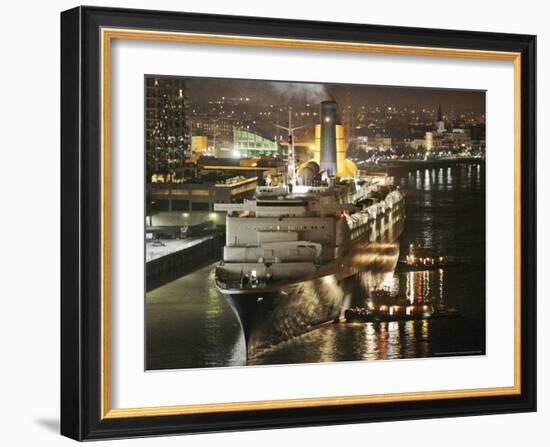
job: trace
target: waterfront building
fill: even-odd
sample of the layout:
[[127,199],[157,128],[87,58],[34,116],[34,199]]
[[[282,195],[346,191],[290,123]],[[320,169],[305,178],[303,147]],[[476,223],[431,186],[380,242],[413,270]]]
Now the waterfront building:
[[[424,148],[429,151],[436,151],[442,149],[446,150],[449,149],[460,151],[468,150],[472,148],[472,138],[468,129],[456,128],[451,131],[439,132],[426,132],[424,142]],[[418,146],[420,146],[420,142],[418,142]]]
[[407,140],[406,142],[413,150],[425,149],[427,144],[426,138],[413,138],[415,139]]
[[467,129],[460,128],[456,128],[451,131],[449,136],[452,140],[454,147],[458,148],[471,147],[472,145],[472,140],[470,135],[470,131]]
[[215,203],[240,203],[246,198],[251,198],[257,185],[257,177],[230,177],[226,175],[224,179],[215,180],[213,176],[201,177],[178,183],[152,183],[147,185],[148,208],[147,215],[163,211],[179,211],[183,212],[194,211],[212,211]]
[[368,136],[366,144],[367,149],[379,149],[386,150],[391,149],[392,145],[392,138],[386,136],[378,135],[373,136]]
[[434,136],[433,132],[426,132],[425,137],[425,146],[424,146],[427,151],[432,151],[434,148]]
[[282,179],[286,173],[286,167],[280,159],[274,158],[241,158],[243,159],[205,157],[198,161],[198,168],[203,175],[231,176],[256,177],[259,185],[264,185],[269,177],[272,185],[279,185],[279,179]]

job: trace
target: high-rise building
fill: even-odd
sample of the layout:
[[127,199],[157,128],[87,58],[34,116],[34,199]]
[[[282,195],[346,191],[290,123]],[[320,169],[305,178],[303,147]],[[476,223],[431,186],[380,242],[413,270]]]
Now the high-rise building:
[[186,121],[185,80],[181,78],[153,77],[146,77],[145,108],[145,114],[147,173],[149,179],[153,173],[168,173],[181,162],[190,148],[191,141]]

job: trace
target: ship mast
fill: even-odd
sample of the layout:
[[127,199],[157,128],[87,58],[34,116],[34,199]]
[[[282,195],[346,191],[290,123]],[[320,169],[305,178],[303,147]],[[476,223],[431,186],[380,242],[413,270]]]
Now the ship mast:
[[289,121],[288,128],[275,123],[275,126],[284,130],[288,131],[288,137],[289,157],[287,169],[287,184],[294,186],[296,185],[296,166],[294,146],[294,131],[299,129],[305,127],[305,126],[292,127],[292,108],[293,107],[289,106]]

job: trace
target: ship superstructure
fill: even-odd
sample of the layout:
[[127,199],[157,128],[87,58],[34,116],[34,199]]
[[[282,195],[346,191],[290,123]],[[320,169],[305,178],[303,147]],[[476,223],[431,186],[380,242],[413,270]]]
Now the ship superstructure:
[[[223,260],[217,268],[216,278],[221,291],[229,290],[233,293],[246,293],[260,289],[270,290],[290,281],[317,277],[326,273],[338,273],[337,264],[354,253],[356,243],[367,243],[377,241],[389,227],[395,225],[403,216],[403,194],[398,190],[386,191],[374,182],[363,180],[360,187],[355,181],[324,187],[296,187],[291,194],[285,186],[269,188],[265,187],[257,188],[255,199],[246,201],[242,204],[216,204],[215,210],[227,212],[226,229],[226,243],[223,254]],[[353,265],[346,265],[346,270],[353,270]],[[385,220],[392,215],[391,223]],[[384,194],[382,199],[374,198]]]

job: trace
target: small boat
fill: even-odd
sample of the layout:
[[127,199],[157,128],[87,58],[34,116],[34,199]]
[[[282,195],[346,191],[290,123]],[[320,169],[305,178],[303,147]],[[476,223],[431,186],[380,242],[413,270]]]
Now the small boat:
[[461,315],[457,309],[435,309],[433,305],[425,303],[416,303],[418,304],[398,305],[383,305],[375,307],[371,306],[366,308],[362,307],[357,307],[346,309],[344,315],[346,322],[351,323],[384,322],[385,321],[398,321],[421,320],[447,318],[457,317]]
[[418,242],[417,244],[410,244],[408,253],[404,260],[398,261],[397,269],[401,271],[413,271],[436,270],[448,266],[448,262],[446,258],[442,256],[436,256],[428,249]]
[[432,305],[428,304],[410,304],[406,306],[400,305],[384,305],[366,308],[356,307],[345,310],[344,315],[347,322],[354,323],[358,322],[395,321],[419,320],[431,318],[434,314],[434,309]]

